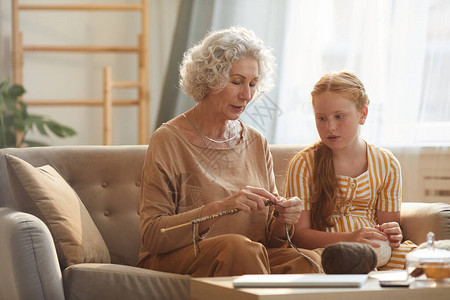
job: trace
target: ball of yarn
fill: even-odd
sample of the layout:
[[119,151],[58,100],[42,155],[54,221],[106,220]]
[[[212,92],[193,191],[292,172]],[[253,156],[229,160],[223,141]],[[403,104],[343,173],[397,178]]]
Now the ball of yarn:
[[374,250],[374,248],[366,244],[351,242],[340,242],[335,244],[330,245],[325,248],[322,254],[322,265],[325,273],[330,274],[366,274],[375,269],[377,262],[377,256]]
[[378,248],[372,247],[375,252],[377,256],[377,268],[386,265],[389,261],[391,254],[392,250],[389,244],[389,241],[386,241],[375,239],[370,240],[380,245],[380,247]]

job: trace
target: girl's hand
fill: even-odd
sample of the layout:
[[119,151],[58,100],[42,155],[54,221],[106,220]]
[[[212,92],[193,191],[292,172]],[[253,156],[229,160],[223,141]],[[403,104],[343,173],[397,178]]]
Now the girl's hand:
[[244,212],[249,213],[252,211],[256,211],[264,209],[265,205],[264,201],[268,199],[268,200],[278,204],[279,201],[274,195],[262,188],[258,188],[250,186],[246,186],[236,193],[230,196],[219,201],[221,206],[221,210],[228,210],[232,209],[237,208]]
[[376,225],[376,227],[375,228],[379,230],[385,234],[388,238],[391,248],[395,248],[399,247],[403,238],[402,231],[399,224],[396,222],[387,222],[380,225]]
[[388,239],[387,235],[382,231],[376,228],[366,227],[365,227],[350,233],[350,242],[355,242],[364,243],[374,247],[379,249],[380,245],[372,240],[376,239],[377,240],[387,241]]
[[302,211],[301,206],[301,200],[297,197],[293,197],[287,200],[284,198],[280,198],[280,200],[275,207],[275,212],[273,214],[277,216],[277,221],[283,224],[292,225],[296,224],[300,217]]

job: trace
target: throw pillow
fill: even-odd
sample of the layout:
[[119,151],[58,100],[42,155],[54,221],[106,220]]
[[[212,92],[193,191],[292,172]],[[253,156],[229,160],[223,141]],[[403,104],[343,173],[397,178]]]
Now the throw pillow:
[[20,210],[36,216],[42,220],[48,227],[52,235],[61,265],[64,268],[71,265],[81,263],[110,263],[110,255],[103,239],[86,208],[76,193],[54,168],[48,165],[36,168],[22,159],[9,155],[5,155],[11,189],[18,205]]

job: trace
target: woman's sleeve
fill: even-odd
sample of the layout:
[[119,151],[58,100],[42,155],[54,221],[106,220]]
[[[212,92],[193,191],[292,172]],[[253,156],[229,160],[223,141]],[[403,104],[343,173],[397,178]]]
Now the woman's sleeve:
[[176,163],[172,160],[178,155],[174,152],[179,151],[179,147],[174,147],[168,143],[166,138],[155,132],[150,142],[145,159],[142,176],[141,196],[140,205],[140,225],[142,244],[149,253],[154,254],[166,253],[193,243],[191,225],[171,231],[162,233],[161,229],[185,223],[193,219],[200,217],[202,206],[178,215],[176,203],[180,192],[176,171]]

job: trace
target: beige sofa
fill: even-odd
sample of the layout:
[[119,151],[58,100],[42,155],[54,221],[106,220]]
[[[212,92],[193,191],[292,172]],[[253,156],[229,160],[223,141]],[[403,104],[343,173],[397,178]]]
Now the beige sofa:
[[[189,299],[189,291],[190,277],[142,269],[134,267],[137,261],[140,244],[138,205],[139,201],[141,171],[147,147],[143,146],[71,146],[69,147],[49,147],[0,150],[0,193],[1,197],[0,206],[0,299]],[[11,190],[5,158],[6,154],[20,158],[34,166],[51,165],[75,191],[86,208],[107,248],[111,263],[77,263],[66,268],[60,266],[54,241],[47,226],[35,216],[25,213],[20,199],[15,199]],[[427,231],[433,231],[439,239],[450,239],[450,226],[449,222],[450,206],[442,203],[425,204],[405,202],[402,206],[402,219],[401,224],[406,238],[418,243],[424,242]],[[285,146],[272,144],[271,149],[273,155],[277,184],[282,192],[286,166],[293,154],[302,149],[301,145]]]

